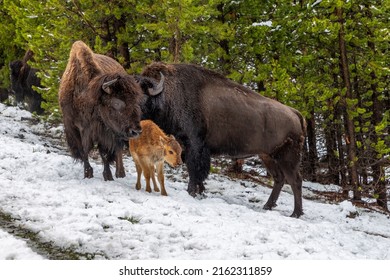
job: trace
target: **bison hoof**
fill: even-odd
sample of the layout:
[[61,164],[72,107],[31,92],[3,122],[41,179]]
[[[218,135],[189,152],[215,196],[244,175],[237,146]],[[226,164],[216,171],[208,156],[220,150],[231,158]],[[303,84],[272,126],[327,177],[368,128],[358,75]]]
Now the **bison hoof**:
[[201,185],[194,185],[196,186],[190,185],[189,184],[187,191],[190,195],[194,197],[201,194],[205,191],[205,188],[203,184],[199,184]]
[[113,181],[114,179],[113,180],[112,174],[107,174],[103,173],[104,180],[107,181]]
[[298,218],[304,214],[302,210],[298,211],[294,211],[290,216],[290,217],[297,218]]
[[119,171],[117,170],[115,174],[116,178],[124,178],[126,175],[124,170]]
[[206,198],[206,197],[205,193],[189,192],[189,196],[190,195],[195,198],[202,199],[202,198]]
[[272,204],[272,205],[267,203],[267,204],[264,205],[263,209],[266,210],[273,210],[271,209],[277,206],[277,204],[276,203]]
[[93,178],[93,170],[92,168],[88,168],[84,170],[84,178]]

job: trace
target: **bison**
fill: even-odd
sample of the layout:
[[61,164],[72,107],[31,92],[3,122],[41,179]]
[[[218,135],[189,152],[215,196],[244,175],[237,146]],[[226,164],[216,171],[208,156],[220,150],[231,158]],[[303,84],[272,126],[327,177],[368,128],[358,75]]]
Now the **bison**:
[[22,60],[12,61],[9,66],[10,67],[11,91],[15,96],[17,104],[25,104],[27,110],[31,112],[36,112],[37,114],[41,114],[45,111],[41,108],[41,104],[44,100],[40,94],[36,92],[33,88],[34,86],[41,87],[40,79],[37,76],[38,69],[33,68],[28,65],[28,61],[33,57],[33,52],[29,49]]
[[210,156],[215,155],[228,155],[235,158],[243,158],[254,155],[259,155],[274,180],[273,190],[263,209],[272,209],[275,205],[285,181],[291,185],[294,196],[294,209],[291,217],[298,217],[303,214],[302,205],[302,178],[299,171],[302,147],[306,133],[306,123],[301,114],[296,110],[259,94],[215,72],[195,65],[179,64],[168,64],[156,62],[145,67],[141,76],[158,79],[161,72],[165,79],[163,93],[158,96],[147,99],[142,108],[145,118],[151,119],[167,133],[172,134],[182,143],[184,151],[184,158],[189,174],[188,192],[192,197],[205,191],[204,182],[208,176],[210,168]]
[[140,179],[143,171],[146,182],[146,191],[151,193],[150,180],[151,177],[154,187],[154,191],[159,192],[159,189],[155,177],[155,168],[156,166],[158,179],[161,189],[161,195],[167,196],[167,194],[164,183],[164,175],[163,171],[164,161],[166,161],[170,166],[175,167],[182,164],[181,156],[182,150],[180,145],[172,135],[168,136],[153,122],[149,120],[142,120],[141,125],[142,131],[141,136],[135,139],[133,138],[129,140],[129,149],[135,163],[137,174],[136,190],[140,190],[141,186]]
[[110,57],[94,53],[83,41],[77,41],[72,46],[67,66],[61,79],[59,91],[59,101],[63,117],[65,135],[71,154],[75,159],[80,160],[84,163],[84,178],[93,178],[93,170],[88,159],[89,152],[96,145],[102,158],[104,166],[103,176],[105,180],[113,180],[109,164],[115,160],[117,164],[116,176],[124,177],[122,158],[123,142],[139,135],[141,131],[140,122],[141,117],[140,102],[144,94],[151,95],[158,95],[162,90],[163,79],[158,85],[153,79],[137,77],[127,74],[121,65]]

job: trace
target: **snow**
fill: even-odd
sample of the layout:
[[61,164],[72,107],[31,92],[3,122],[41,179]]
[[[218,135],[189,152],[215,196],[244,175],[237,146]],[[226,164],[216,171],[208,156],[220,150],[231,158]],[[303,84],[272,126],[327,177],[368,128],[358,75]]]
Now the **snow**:
[[251,25],[255,27],[260,26],[265,26],[272,27],[272,21],[265,21],[263,22],[256,22]]
[[0,260],[21,260],[25,259],[34,260],[42,260],[43,257],[34,252],[29,248],[24,240],[17,239],[11,235],[4,231],[0,229],[0,243],[1,247],[0,254]]
[[[293,211],[293,197],[288,186],[284,187],[276,208],[270,212],[262,209],[272,189],[248,181],[232,179],[219,174],[210,174],[206,185],[207,193],[205,198],[192,198],[186,192],[188,176],[184,167],[176,171],[165,167],[167,198],[157,193],[146,193],[144,187],[139,191],[135,190],[136,172],[131,158],[127,155],[124,160],[127,176],[111,182],[104,182],[102,174],[103,169],[100,159],[91,161],[95,177],[91,179],[84,179],[82,165],[71,158],[67,152],[65,143],[61,141],[62,127],[51,127],[43,123],[31,123],[31,114],[15,107],[10,107],[0,104],[0,203],[0,214],[11,216],[16,227],[22,228],[34,233],[40,242],[53,244],[56,248],[69,249],[83,256],[96,259],[137,260],[154,259],[177,260],[260,260],[368,260],[390,260],[389,216],[357,207],[346,201],[336,204],[305,198],[310,197],[311,189],[328,188],[305,181],[303,202],[305,215],[298,219],[288,217]],[[48,256],[37,250],[27,240],[10,233],[0,223],[0,259],[47,259]],[[337,186],[328,186],[333,190]]]

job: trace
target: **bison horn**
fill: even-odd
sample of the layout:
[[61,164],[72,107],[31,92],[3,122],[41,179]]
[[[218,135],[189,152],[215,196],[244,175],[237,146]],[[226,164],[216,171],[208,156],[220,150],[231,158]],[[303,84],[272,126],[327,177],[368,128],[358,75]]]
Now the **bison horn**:
[[102,85],[102,88],[106,93],[111,94],[111,91],[110,86],[115,83],[117,82],[118,78],[114,79],[110,81],[106,82]]
[[163,91],[165,78],[163,74],[160,72],[161,77],[160,81],[155,87],[151,88],[149,88],[149,95],[154,96],[155,96],[162,92]]

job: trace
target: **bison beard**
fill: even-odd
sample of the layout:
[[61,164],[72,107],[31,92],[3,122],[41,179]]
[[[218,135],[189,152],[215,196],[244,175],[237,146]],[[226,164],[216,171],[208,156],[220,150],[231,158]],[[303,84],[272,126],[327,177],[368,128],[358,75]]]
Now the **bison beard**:
[[184,147],[184,160],[188,168],[189,176],[188,192],[192,197],[205,191],[204,182],[210,171],[210,156],[215,155],[228,155],[238,159],[258,154],[274,179],[274,188],[263,209],[271,209],[275,206],[282,187],[286,180],[291,186],[294,194],[294,210],[291,216],[298,217],[303,214],[302,205],[302,180],[299,170],[302,147],[306,131],[306,124],[303,117],[297,110],[265,97],[242,86],[214,72],[195,65],[154,63],[144,68],[142,75],[153,78],[158,79],[161,71],[165,78],[163,93],[156,97],[148,98],[142,107],[144,119],[151,119],[167,133],[174,135]]

